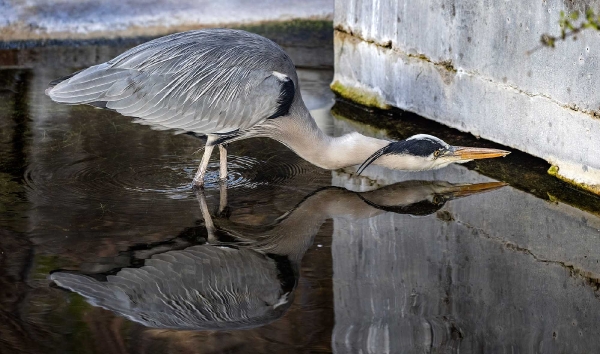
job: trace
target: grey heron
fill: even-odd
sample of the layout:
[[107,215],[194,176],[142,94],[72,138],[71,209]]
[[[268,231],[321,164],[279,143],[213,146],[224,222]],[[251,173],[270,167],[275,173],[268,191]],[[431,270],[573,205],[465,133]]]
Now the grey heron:
[[[370,192],[356,193],[337,187],[327,187],[316,191],[306,197],[295,207],[267,225],[253,226],[232,222],[226,219],[212,221],[202,191],[198,196],[208,235],[208,243],[155,254],[139,268],[123,268],[114,275],[109,275],[104,282],[85,275],[60,271],[52,273],[50,277],[58,286],[77,292],[86,298],[92,305],[102,307],[149,327],[181,329],[227,330],[257,327],[273,321],[282,316],[291,305],[299,274],[300,262],[324,222],[331,218],[367,219],[386,212],[415,215],[429,215],[443,207],[447,201],[497,189],[506,185],[500,182],[469,184],[454,184],[443,181],[405,181]],[[227,239],[235,241],[220,242],[219,235]]]
[[204,153],[193,182],[195,186],[202,187],[207,166],[214,147],[218,145],[220,153],[220,179],[227,179],[227,155],[226,144],[251,137],[268,137],[281,142],[307,161],[319,167],[332,170],[362,164],[359,173],[370,164],[404,170],[425,170],[441,168],[451,163],[462,163],[470,160],[503,156],[510,152],[502,150],[451,146],[431,135],[417,135],[402,141],[391,141],[365,136],[356,132],[338,137],[328,136],[319,129],[302,100],[298,79],[293,62],[283,49],[269,39],[245,31],[228,29],[207,29],[178,33],[155,39],[126,51],[113,59],[51,82],[46,94],[54,101],[67,104],[85,104],[118,112],[126,116],[136,117],[139,123],[200,134],[208,136]]

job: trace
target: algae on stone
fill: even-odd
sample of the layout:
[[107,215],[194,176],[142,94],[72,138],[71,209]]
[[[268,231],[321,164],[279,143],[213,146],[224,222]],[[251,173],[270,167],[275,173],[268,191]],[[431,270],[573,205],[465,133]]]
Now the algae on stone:
[[568,178],[564,176],[559,173],[559,166],[553,165],[547,170],[548,174],[559,179],[564,182],[568,183],[577,187],[595,194],[600,195],[600,186],[594,185],[590,185],[583,183],[578,182],[572,179]]
[[368,107],[373,107],[381,109],[389,109],[390,107],[379,95],[371,91],[357,87],[352,87],[346,86],[336,80],[330,86],[333,91],[340,96],[344,98]]

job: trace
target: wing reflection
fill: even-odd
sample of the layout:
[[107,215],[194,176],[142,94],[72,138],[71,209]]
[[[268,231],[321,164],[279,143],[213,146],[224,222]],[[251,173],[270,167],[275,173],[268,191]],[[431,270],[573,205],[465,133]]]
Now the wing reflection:
[[232,222],[226,218],[211,218],[203,194],[198,194],[209,242],[179,250],[174,250],[152,255],[140,268],[124,268],[114,275],[108,275],[105,282],[86,275],[55,271],[50,277],[58,286],[74,291],[85,297],[90,304],[107,309],[149,327],[162,328],[207,330],[251,328],[264,325],[281,317],[291,305],[294,291],[298,282],[300,261],[310,246],[321,225],[329,218],[367,218],[387,212],[417,215],[426,215],[437,211],[449,200],[500,188],[504,183],[487,183],[458,185],[440,181],[407,181],[384,187],[374,191],[358,193],[335,187],[321,189],[308,196],[294,208],[269,225],[253,226]]

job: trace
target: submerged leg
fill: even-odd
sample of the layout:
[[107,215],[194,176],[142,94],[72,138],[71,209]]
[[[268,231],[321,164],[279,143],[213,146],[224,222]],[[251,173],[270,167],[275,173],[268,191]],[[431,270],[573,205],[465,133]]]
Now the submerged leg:
[[199,168],[193,180],[193,186],[197,188],[202,188],[204,184],[204,178],[206,171],[210,158],[212,152],[214,147],[207,142],[204,153],[203,157],[200,163]]
[[227,150],[225,145],[221,144],[220,146],[219,144],[220,160],[220,165],[219,176],[221,181],[226,181],[227,179]]
[[209,212],[205,196],[203,191],[196,192],[197,199],[199,203],[202,215],[204,220],[208,235],[207,241],[210,243],[215,243],[218,241],[215,235],[216,228],[215,227]]

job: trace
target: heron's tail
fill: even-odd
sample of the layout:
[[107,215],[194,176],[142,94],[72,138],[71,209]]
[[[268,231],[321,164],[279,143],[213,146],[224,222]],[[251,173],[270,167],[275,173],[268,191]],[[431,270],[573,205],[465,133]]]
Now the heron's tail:
[[49,96],[50,96],[50,91],[56,86],[62,82],[68,80],[82,71],[83,70],[80,70],[71,74],[52,81],[48,84],[48,88],[45,90],[45,94]]
[[88,299],[90,303],[102,306],[106,301],[116,300],[116,298],[114,290],[108,287],[107,283],[98,281],[88,276],[78,274],[63,272],[56,272],[50,275],[49,279],[55,282],[59,286],[78,293]]
[[108,63],[102,63],[88,68],[50,82],[48,88],[44,91],[53,101],[66,104],[88,104],[100,108],[105,108],[108,101],[118,100],[130,96],[136,89],[136,84],[140,80],[147,77],[142,74],[131,77],[131,70],[123,69],[113,69]]

